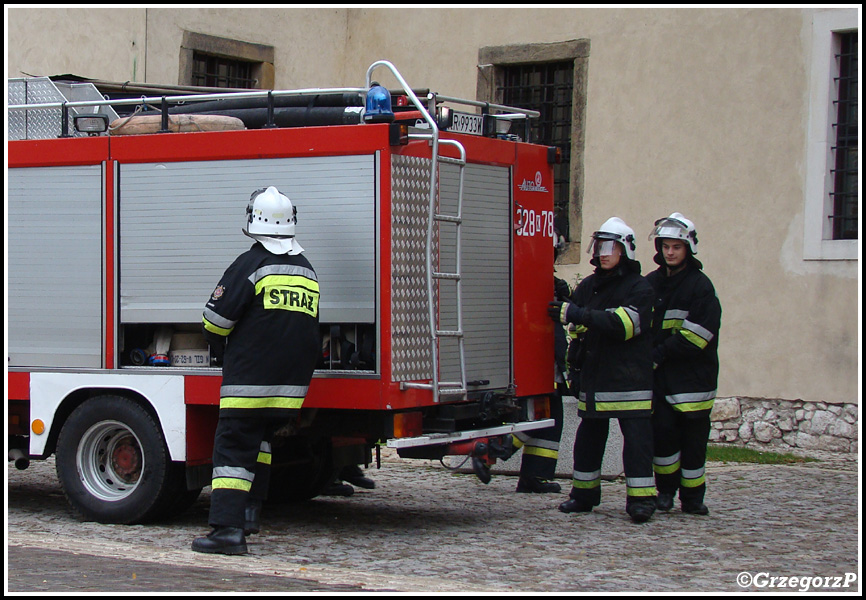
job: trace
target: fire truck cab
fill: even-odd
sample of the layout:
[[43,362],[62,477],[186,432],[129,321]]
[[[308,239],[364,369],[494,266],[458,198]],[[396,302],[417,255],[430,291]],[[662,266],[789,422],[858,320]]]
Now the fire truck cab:
[[[7,369],[9,454],[19,467],[55,454],[57,473],[69,502],[82,519],[116,523],[147,522],[186,509],[209,483],[222,373],[201,336],[202,309],[225,269],[252,242],[240,233],[250,192],[274,184],[298,209],[297,237],[320,278],[322,355],[298,422],[287,424],[275,441],[270,496],[276,500],[308,499],[320,493],[343,465],[370,463],[385,443],[406,458],[440,458],[449,454],[469,454],[483,479],[490,464],[509,455],[509,433],[550,426],[548,399],[553,391],[553,325],[545,311],[553,289],[553,149],[525,142],[497,128],[517,130],[536,113],[427,93],[423,103],[390,62],[371,64],[364,87],[189,95],[106,101],[95,89],[69,91],[45,78],[10,79],[8,162],[8,340]],[[390,92],[371,80],[375,68],[388,70],[401,88]],[[120,118],[112,109],[132,104],[137,114]],[[157,123],[151,130],[134,128],[149,115]],[[462,103],[479,112],[458,113],[450,107]],[[215,114],[219,123],[230,130],[209,130]]]

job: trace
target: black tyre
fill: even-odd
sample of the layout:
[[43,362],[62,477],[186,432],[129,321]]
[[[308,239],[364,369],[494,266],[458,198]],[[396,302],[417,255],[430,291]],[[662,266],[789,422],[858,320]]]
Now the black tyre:
[[56,455],[56,471],[67,499],[78,516],[84,520],[105,523],[132,524],[162,517],[175,498],[183,479],[171,461],[158,423],[144,408],[128,398],[108,395],[90,398],[74,410],[62,427],[58,440]]

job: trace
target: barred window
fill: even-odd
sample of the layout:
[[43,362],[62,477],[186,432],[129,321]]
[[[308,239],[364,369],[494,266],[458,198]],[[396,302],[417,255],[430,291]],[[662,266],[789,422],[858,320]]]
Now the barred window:
[[184,31],[179,56],[179,67],[178,84],[184,86],[197,86],[209,88],[273,89],[275,84],[274,54],[276,49],[272,46],[248,42],[193,32]]
[[200,52],[193,52],[192,85],[210,87],[254,89],[258,87],[256,79],[252,75],[253,64],[247,61],[205,54]]
[[838,38],[838,51],[835,55],[837,72],[835,90],[834,109],[835,121],[833,125],[833,132],[835,143],[831,150],[834,154],[832,163],[834,167],[831,172],[833,178],[831,195],[833,213],[829,216],[833,223],[832,232],[832,240],[858,239],[858,156],[859,152],[858,133],[858,32],[853,32],[835,34]]
[[858,171],[859,147],[858,128],[859,10],[855,8],[817,10],[812,14],[810,71],[809,76],[809,116],[808,120],[804,196],[805,201],[803,259],[857,261],[859,253],[859,194]]
[[530,142],[561,148],[562,162],[554,165],[554,201],[557,229],[568,238],[568,215],[571,148],[573,81],[574,61],[555,62],[507,66],[503,68],[503,86],[497,91],[504,104],[539,111],[541,117],[531,120]]
[[[558,42],[491,46],[479,48],[476,99],[535,110],[540,113],[540,118],[530,120],[529,142],[559,147],[562,163],[553,165],[555,225],[566,242],[557,259],[563,264],[578,264],[581,259],[581,238],[584,188],[584,160],[588,70],[590,52],[590,39],[574,39]],[[512,132],[523,136],[524,129]]]

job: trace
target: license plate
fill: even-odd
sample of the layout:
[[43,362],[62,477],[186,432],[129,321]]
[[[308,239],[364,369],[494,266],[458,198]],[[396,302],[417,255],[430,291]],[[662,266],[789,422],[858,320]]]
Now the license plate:
[[451,132],[475,135],[483,135],[483,119],[482,115],[452,111],[453,121],[451,126],[446,129]]

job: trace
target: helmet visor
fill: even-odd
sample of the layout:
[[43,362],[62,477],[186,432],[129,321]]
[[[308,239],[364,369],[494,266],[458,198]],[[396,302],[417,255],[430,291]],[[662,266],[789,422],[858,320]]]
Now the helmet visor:
[[687,224],[677,219],[667,217],[656,221],[654,228],[648,237],[650,241],[656,238],[684,239],[688,239],[688,232],[689,228]]
[[615,253],[616,241],[608,239],[594,239],[590,247],[587,251],[594,258],[605,256],[609,256]]

